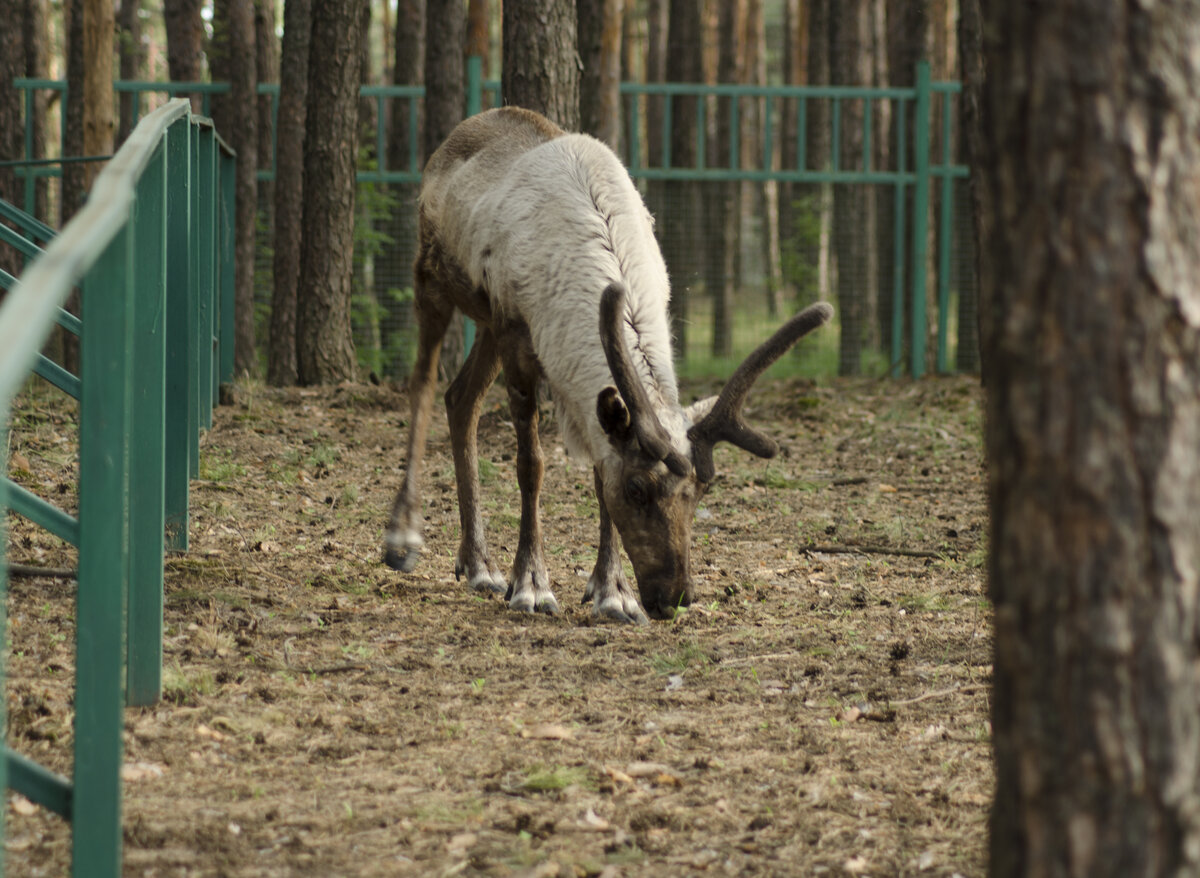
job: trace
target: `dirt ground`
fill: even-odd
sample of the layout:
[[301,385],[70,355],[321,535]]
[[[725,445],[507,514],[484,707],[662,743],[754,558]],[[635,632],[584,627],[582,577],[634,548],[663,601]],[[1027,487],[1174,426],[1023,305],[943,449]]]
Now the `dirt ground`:
[[[784,452],[769,462],[721,445],[717,481],[697,512],[692,559],[698,602],[675,620],[633,628],[595,620],[580,599],[596,553],[598,526],[590,469],[565,457],[546,406],[544,515],[547,563],[564,613],[555,618],[514,614],[500,600],[471,593],[452,576],[459,524],[444,418],[435,421],[427,472],[427,553],[414,574],[401,576],[380,563],[382,528],[403,468],[407,403],[397,388],[364,386],[282,391],[242,385],[203,440],[201,478],[193,484],[191,550],[166,562],[165,698],[157,707],[126,711],[125,874],[130,876],[983,875],[992,778],[989,717],[991,629],[982,568],[986,547],[980,396],[974,379],[809,384],[766,379],[750,399],[749,418],[779,440]],[[63,773],[71,771],[72,583],[22,577],[11,583],[7,695],[10,745]],[[15,479],[71,506],[72,412],[36,388],[21,398],[9,444]],[[494,389],[481,426],[482,476],[494,556],[510,561],[519,522],[513,435],[501,394]],[[63,875],[69,860],[69,835],[61,820],[9,795],[7,866],[10,875]],[[57,539],[13,518],[10,559],[55,567],[74,566],[74,557]],[[689,400],[715,387],[685,387]]]

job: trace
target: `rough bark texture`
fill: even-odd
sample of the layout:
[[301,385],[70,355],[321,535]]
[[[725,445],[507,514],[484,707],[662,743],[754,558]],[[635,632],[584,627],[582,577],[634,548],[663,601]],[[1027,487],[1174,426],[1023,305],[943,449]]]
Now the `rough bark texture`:
[[[167,54],[169,77],[174,82],[194,82],[202,79],[202,57],[204,37],[204,27],[201,15],[202,0],[164,0],[164,21],[167,43]],[[199,96],[193,96],[192,101],[193,112],[199,112],[201,108]]]
[[[255,24],[255,70],[258,83],[280,83],[280,44],[276,31],[275,0],[254,0]],[[258,167],[269,168],[273,162],[272,147],[272,103],[270,95],[259,95],[257,101]],[[272,204],[270,184],[260,193],[266,205]]]
[[312,0],[286,0],[284,12],[284,28],[280,67],[280,87],[274,203],[275,222],[273,268],[273,290],[269,331],[267,377],[269,383],[276,386],[296,384],[298,375],[296,345],[297,286],[299,281],[303,191],[304,145]]
[[576,0],[506,0],[502,9],[503,44],[502,49],[502,103],[540,112],[568,131],[579,131],[579,61],[576,49]]
[[984,31],[988,80],[983,107],[986,181],[997,215],[988,240],[993,269],[985,290],[994,314],[986,340],[991,537],[990,580],[995,609],[994,724],[997,788],[991,827],[991,875],[1180,876],[1200,873],[1200,397],[1200,107],[1194,98],[1200,79],[1200,3],[1190,0],[1129,4],[1076,0],[1061,4],[987,3]]
[[580,82],[580,128],[617,150],[620,130],[620,106],[619,88],[621,73],[621,55],[624,0],[577,0],[578,28],[578,46],[581,65]]
[[[49,43],[47,5],[46,0],[25,0],[24,31],[25,75],[31,78],[48,78]],[[45,91],[35,95],[33,109],[33,158],[46,158],[46,118],[49,96]],[[35,214],[39,219],[52,225],[54,221],[50,216],[48,203],[49,179],[41,178],[35,184]]]
[[[838,367],[839,375],[857,375],[861,367],[861,353],[873,319],[869,295],[876,278],[874,259],[876,249],[867,245],[875,240],[874,205],[867,187],[860,185],[834,186],[832,239],[836,264],[836,292],[841,326]],[[869,5],[867,0],[843,0],[831,5],[830,30],[831,51],[830,58],[832,80],[839,85],[863,86],[871,84],[871,43]],[[852,101],[841,104],[840,167],[862,169],[864,115],[861,102]]]
[[[963,90],[960,98],[963,159],[972,170],[967,182],[974,221],[970,230],[960,235],[960,246],[967,249],[971,260],[969,268],[977,279],[992,269],[980,242],[988,239],[994,214],[984,186],[980,184],[979,166],[983,151],[980,106],[985,78],[980,0],[959,0],[958,44]],[[955,367],[961,372],[975,372],[980,370],[980,340],[983,334],[983,315],[978,296],[974,296],[974,309],[967,309],[960,284],[959,345]]]
[[[732,351],[733,302],[736,273],[738,198],[740,187],[737,182],[714,182],[706,185],[704,190],[706,239],[705,246],[705,286],[713,306],[711,353],[713,357],[728,357]],[[719,5],[717,29],[718,47],[716,78],[720,83],[738,83],[742,81],[741,65],[743,25],[746,12],[746,0],[729,0]],[[732,130],[732,102],[737,98],[718,98],[714,167],[729,168],[732,154],[731,138],[741,136],[741,132]]]
[[[700,183],[679,183],[667,210],[659,216],[657,232],[672,282],[670,309],[672,329],[678,351],[687,352],[688,303],[690,291],[696,279],[694,268],[701,263],[697,257],[701,239],[696,217],[700,216]],[[671,82],[703,82],[703,53],[700,5],[693,0],[669,0],[666,66],[666,81]],[[697,155],[696,146],[698,123],[697,101],[677,98],[673,103],[673,119],[670,138],[672,167],[695,167]]]
[[[9,26],[0,35],[0,82],[6,85],[0,89],[0,160],[15,160],[21,158],[24,152],[21,99],[21,93],[9,85],[15,77],[24,75],[25,63],[22,28]],[[23,187],[13,168],[0,168],[0,198],[18,205],[23,205]],[[17,276],[21,270],[21,260],[16,252],[6,244],[0,244],[0,269]],[[12,23],[21,21],[23,14],[23,0],[0,0],[0,20]]]
[[230,82],[230,91],[224,95],[213,95],[212,114],[217,130],[236,152],[235,245],[235,373],[239,375],[254,370],[256,363],[254,312],[254,268],[257,204],[258,109],[257,90],[254,0],[217,0],[214,5],[213,38],[210,54],[210,63],[214,80]]
[[362,0],[324,0],[313,5],[304,154],[305,183],[297,332],[298,375],[300,384],[333,383],[354,378],[356,366],[350,320],[353,268],[353,228],[355,216],[358,90],[361,76]]
[[[117,28],[120,78],[124,80],[140,79],[144,66],[144,53],[141,43],[141,30],[138,12],[141,3],[136,0],[121,0],[116,22]],[[123,91],[119,97],[119,119],[117,137],[118,146],[127,138],[133,127],[133,115],[135,95]]]
[[[831,0],[812,0],[805,6],[807,81],[810,85],[830,85],[830,49],[829,36]],[[817,184],[811,188],[812,210],[816,216],[817,234],[816,275],[816,299],[826,300],[831,297],[829,278],[832,197],[830,184]],[[823,170],[832,166],[831,155],[832,144],[830,101],[810,101],[807,108],[806,145],[806,162],[808,169]]]
[[461,0],[428,0],[426,8],[426,29],[425,79],[426,87],[425,112],[425,156],[431,155],[464,116],[464,73],[465,11]]
[[[113,153],[114,126],[112,92],[114,52],[115,12],[111,0],[83,0],[82,17],[82,41],[84,66],[83,85],[83,152],[89,156],[107,156]],[[85,167],[85,189],[89,189],[104,164],[100,162],[89,162]]]

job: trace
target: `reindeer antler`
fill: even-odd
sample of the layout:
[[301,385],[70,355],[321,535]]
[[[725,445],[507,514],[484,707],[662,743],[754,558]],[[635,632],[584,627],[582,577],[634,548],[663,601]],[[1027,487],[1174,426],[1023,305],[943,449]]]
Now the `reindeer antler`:
[[803,336],[827,322],[833,316],[833,309],[828,303],[815,303],[794,316],[748,356],[729,379],[708,414],[688,430],[688,438],[692,441],[693,459],[699,479],[707,484],[715,475],[712,452],[717,441],[726,441],[762,458],[772,458],[778,451],[778,445],[764,434],[748,426],[743,419],[741,409],[750,390],[757,378]]
[[624,339],[622,328],[626,297],[624,287],[612,282],[603,293],[600,306],[600,335],[603,349],[616,386],[629,413],[631,426],[642,450],[653,459],[663,461],[672,472],[683,477],[691,470],[686,458],[673,449],[669,436],[656,415],[634,366]]

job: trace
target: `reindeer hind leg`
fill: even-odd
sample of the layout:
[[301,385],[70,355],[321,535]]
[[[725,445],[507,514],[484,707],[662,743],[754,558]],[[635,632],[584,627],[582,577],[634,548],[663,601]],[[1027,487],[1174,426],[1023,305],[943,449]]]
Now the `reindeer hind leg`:
[[418,352],[409,385],[411,414],[409,427],[406,469],[402,484],[395,498],[385,536],[385,563],[396,571],[411,572],[418,562],[423,544],[423,522],[420,478],[437,378],[441,344],[455,308],[442,286],[423,270],[418,262],[415,278],[414,309],[418,324]]

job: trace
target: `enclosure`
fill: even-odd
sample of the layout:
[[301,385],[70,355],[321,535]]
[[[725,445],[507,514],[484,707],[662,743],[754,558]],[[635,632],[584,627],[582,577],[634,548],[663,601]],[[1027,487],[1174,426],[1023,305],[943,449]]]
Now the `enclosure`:
[[[435,419],[428,469],[428,552],[414,575],[402,576],[381,565],[380,533],[402,466],[404,393],[392,384],[282,391],[242,382],[203,441],[200,480],[193,483],[191,552],[167,559],[164,702],[125,711],[125,873],[131,875],[398,875],[982,874],[992,777],[988,716],[992,632],[981,567],[985,551],[979,390],[973,378],[910,381],[766,379],[750,397],[748,414],[782,444],[781,456],[765,462],[720,445],[717,480],[697,515],[693,556],[698,602],[677,620],[636,627],[596,622],[579,600],[596,551],[597,515],[588,469],[565,458],[545,408],[547,565],[564,613],[557,618],[511,614],[499,600],[474,595],[452,577],[458,522],[444,419]],[[73,588],[60,579],[15,580],[10,594],[9,738],[53,769],[70,766]],[[17,481],[72,500],[72,409],[36,385],[18,398],[11,453]],[[501,391],[492,391],[481,426],[481,465],[489,530],[504,563],[515,543],[519,507],[514,476],[515,441]],[[18,799],[10,807],[7,863],[12,874],[62,875],[70,852],[62,821]],[[11,561],[70,568],[74,558],[56,538],[13,519]],[[685,399],[712,392],[706,382],[684,386]]]

